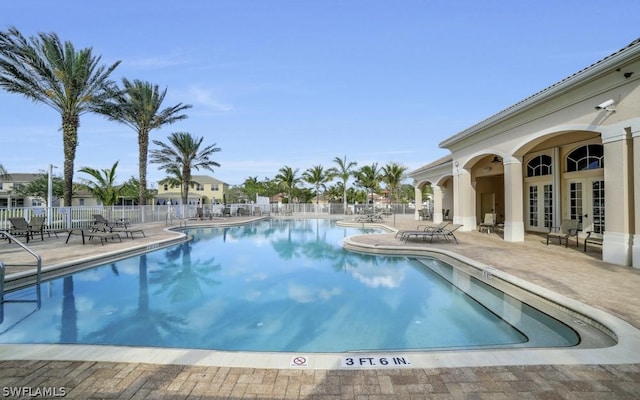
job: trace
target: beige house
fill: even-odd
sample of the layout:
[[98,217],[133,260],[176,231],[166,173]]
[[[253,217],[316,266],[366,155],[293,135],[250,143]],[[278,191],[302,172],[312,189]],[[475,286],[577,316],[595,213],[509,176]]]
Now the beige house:
[[5,176],[0,176],[0,208],[40,207],[41,206],[46,205],[46,198],[43,199],[39,197],[22,196],[17,193],[17,190],[22,186],[26,185],[42,176],[41,174],[31,173],[12,173]]
[[[189,188],[188,199],[188,204],[192,205],[219,204],[223,203],[224,194],[229,191],[229,185],[213,177],[202,175],[196,175],[191,178],[196,184]],[[181,187],[158,183],[158,191],[155,197],[155,204],[159,204],[163,205],[171,201],[172,204],[178,204],[181,200]]]
[[414,181],[417,204],[421,204],[421,187],[432,185],[434,196],[434,221],[443,220],[443,210],[449,210],[454,223],[463,224],[462,230],[475,230],[486,213],[493,213],[504,230],[504,240],[516,242],[524,240],[525,231],[548,232],[550,227],[559,226],[562,220],[577,220],[582,239],[591,231],[603,236],[603,261],[640,268],[640,237],[637,231],[640,227],[640,193],[640,38],[613,54],[471,127],[443,141],[439,146],[449,150],[452,154],[408,173]]

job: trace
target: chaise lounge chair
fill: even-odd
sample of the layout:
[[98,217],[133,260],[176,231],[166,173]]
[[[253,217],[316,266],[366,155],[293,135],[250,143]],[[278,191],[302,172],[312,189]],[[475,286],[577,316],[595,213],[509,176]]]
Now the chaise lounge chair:
[[53,233],[57,239],[58,237],[57,232],[64,232],[64,230],[60,230],[52,229],[45,223],[47,217],[41,216],[33,216],[29,222],[32,234],[40,234],[42,240],[44,240],[44,236],[45,232],[50,238]]
[[7,219],[11,222],[11,227],[9,233],[14,236],[25,236],[27,244],[32,236],[32,232],[31,228],[25,218],[21,217],[13,217]]
[[431,224],[423,225],[418,225],[415,230],[403,230],[396,232],[395,238],[399,238],[399,239],[404,241],[404,234],[417,233],[442,229],[449,225],[451,223],[444,221],[436,225]]
[[430,239],[430,243],[432,243],[434,236],[441,236],[447,240],[452,239],[458,244],[457,238],[455,236],[454,232],[464,225],[460,224],[453,224],[446,227],[447,228],[443,228],[421,231],[415,231],[409,232],[402,236],[403,242],[404,240],[405,244],[410,237],[415,236],[416,238],[421,237],[425,240],[428,236]]
[[578,234],[578,220],[562,220],[560,227],[551,227],[550,231],[546,237],[548,246],[549,242],[549,238],[558,238],[559,244],[561,245],[563,239],[565,242],[565,247],[568,247],[568,243],[569,237],[574,236],[576,237],[576,246],[579,247]]

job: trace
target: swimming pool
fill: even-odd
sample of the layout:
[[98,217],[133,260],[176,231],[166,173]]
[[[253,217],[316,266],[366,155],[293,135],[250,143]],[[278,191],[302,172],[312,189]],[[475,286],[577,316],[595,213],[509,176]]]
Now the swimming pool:
[[[365,255],[343,250],[340,241],[353,234],[375,231],[341,227],[328,220],[269,220],[235,227],[194,228],[188,231],[195,238],[185,243],[76,273],[41,285],[41,307],[33,313],[33,304],[4,304],[5,318],[0,327],[0,343],[74,343],[281,352],[332,352],[415,349],[575,346],[582,340],[574,329],[477,279],[436,259]],[[8,293],[7,299],[28,299],[35,297],[35,287]]]

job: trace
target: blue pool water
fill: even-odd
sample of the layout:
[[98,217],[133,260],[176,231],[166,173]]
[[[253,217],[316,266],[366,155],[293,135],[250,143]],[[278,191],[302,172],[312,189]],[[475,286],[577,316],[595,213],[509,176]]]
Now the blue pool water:
[[[557,321],[469,277],[462,277],[439,260],[367,255],[342,250],[341,240],[348,236],[376,231],[341,227],[329,220],[267,220],[243,226],[224,228],[198,228],[187,231],[195,238],[188,242],[76,273],[41,284],[41,308],[35,312],[33,303],[8,303],[4,305],[4,321],[0,326],[0,343],[77,343],[256,351],[319,352],[452,348],[474,348],[488,346],[573,346],[579,341],[573,331]],[[35,299],[36,288],[28,288],[7,294],[8,300]],[[458,288],[448,281],[462,281]]]

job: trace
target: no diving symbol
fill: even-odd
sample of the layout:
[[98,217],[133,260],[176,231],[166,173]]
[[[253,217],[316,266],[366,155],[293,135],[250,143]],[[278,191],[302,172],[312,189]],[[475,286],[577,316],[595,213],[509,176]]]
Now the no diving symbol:
[[308,360],[306,357],[302,356],[294,356],[291,361],[291,364],[289,365],[298,367],[307,366],[308,364]]

